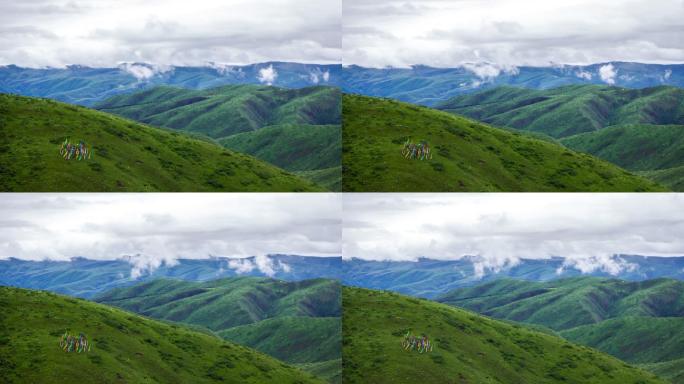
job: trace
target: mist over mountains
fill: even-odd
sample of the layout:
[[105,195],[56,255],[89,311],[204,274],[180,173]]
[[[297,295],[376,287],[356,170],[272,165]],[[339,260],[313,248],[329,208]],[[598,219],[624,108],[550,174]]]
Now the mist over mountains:
[[273,85],[288,88],[300,88],[317,85],[339,86],[341,82],[341,64],[325,65],[283,62],[268,62],[245,65],[232,65],[210,62],[205,66],[175,66],[133,62],[135,63],[122,63],[115,67],[97,68],[79,65],[71,65],[64,68],[25,68],[14,65],[0,66],[0,93],[9,93],[27,96],[46,97],[69,103],[89,106],[115,95],[133,92],[161,85],[171,85],[191,89],[204,89],[231,84],[250,84]]
[[215,257],[204,259],[180,259],[169,262],[137,255],[111,260],[93,260],[82,257],[73,258],[69,261],[31,261],[12,258],[0,261],[0,285],[13,286],[24,288],[47,290],[79,297],[90,298],[109,289],[126,286],[163,277],[192,281],[206,281],[220,278],[240,276],[259,276],[291,281],[319,278],[340,279],[342,257],[322,257],[287,255],[278,255],[264,255],[241,258]]
[[467,287],[503,278],[512,278],[531,281],[547,281],[563,278],[583,276],[611,277],[631,281],[640,281],[664,277],[684,280],[684,257],[653,257],[634,255],[615,255],[609,260],[580,261],[561,257],[555,257],[548,259],[520,259],[518,263],[497,267],[488,267],[483,258],[471,256],[455,260],[440,260],[421,258],[416,261],[374,261],[355,258],[345,259],[343,263],[342,284],[373,289],[389,290],[413,296],[433,298],[456,288]]
[[452,68],[439,68],[422,65],[415,65],[409,68],[370,68],[353,65],[345,66],[342,71],[343,91],[371,96],[395,98],[402,101],[429,106],[433,106],[452,97],[504,85],[535,89],[547,89],[566,85],[583,84],[594,84],[613,85],[628,88],[640,88],[666,85],[684,87],[684,64],[674,64],[670,65],[627,62],[610,62],[587,65],[576,65],[556,64],[544,67],[524,66],[508,66],[485,62],[467,64]]

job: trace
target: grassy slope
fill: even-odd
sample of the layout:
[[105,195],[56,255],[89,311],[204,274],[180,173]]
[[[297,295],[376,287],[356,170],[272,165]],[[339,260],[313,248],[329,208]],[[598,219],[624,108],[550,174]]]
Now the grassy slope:
[[[330,181],[311,171],[319,171],[341,166],[340,91],[331,87],[312,87],[300,89],[286,89],[268,86],[238,85],[197,91],[163,86],[133,94],[116,96],[99,104],[97,108],[145,123],[207,135],[216,139],[224,146],[235,151],[248,154],[279,167],[299,174],[332,190],[338,190],[341,183],[341,173],[334,173],[338,178]],[[334,174],[327,172],[328,177]]]
[[591,132],[611,125],[632,124],[684,124],[684,90],[678,88],[665,86],[640,89],[628,89],[608,86],[588,85],[580,85],[538,90],[502,87],[454,98],[436,107],[460,115],[465,115],[492,124],[545,133],[553,137],[561,138],[584,132]]
[[[40,291],[0,287],[0,344],[0,380],[4,383],[58,383],[71,382],[94,383],[207,383],[230,382],[253,383],[274,382],[291,383],[320,382],[309,374],[289,366],[260,353],[184,327],[155,321],[103,305]],[[57,342],[66,329],[74,333],[85,333],[92,345],[90,352],[79,354],[62,352]]]
[[493,317],[542,325],[552,328],[571,341],[591,346],[632,363],[658,363],[673,362],[668,365],[669,372],[676,372],[684,378],[684,337],[684,282],[667,279],[660,279],[641,282],[628,282],[610,279],[590,278],[576,278],[540,283],[503,279],[471,288],[455,290],[441,297],[439,301],[456,306],[468,308]]
[[[287,124],[265,127],[253,132],[240,133],[218,141],[227,148],[246,153],[290,171],[300,171],[322,169],[340,166],[341,148],[340,137],[341,133],[339,125],[297,125]],[[315,147],[315,152],[311,149]]]
[[340,286],[336,281],[323,279],[289,282],[265,278],[244,277],[240,278],[222,279],[199,283],[176,280],[160,279],[130,287],[114,289],[96,297],[97,301],[130,310],[150,317],[203,326],[215,332],[221,337],[253,348],[290,363],[319,363],[340,358]]
[[[628,365],[614,358],[589,348],[575,345],[557,337],[480,316],[473,313],[430,301],[412,298],[392,293],[343,287],[343,358],[345,383],[413,383],[417,381],[429,383],[655,383],[663,382],[651,374]],[[422,354],[404,351],[399,344],[407,328],[418,334],[426,333],[435,344],[433,352]]]
[[668,187],[675,191],[684,192],[684,165],[676,167],[667,169],[635,172],[635,173]]
[[266,86],[244,85],[232,85],[203,90],[190,90],[164,86],[128,95],[118,95],[96,105],[96,108],[150,124],[204,134],[214,138],[222,138],[242,132],[249,132],[266,126],[284,124],[326,125],[340,123],[340,90],[332,87],[313,87],[298,89],[288,89]]
[[[395,101],[344,94],[343,99],[343,190],[348,191],[605,191],[632,191],[665,190],[654,183],[631,174],[609,163],[590,156],[565,149],[559,145],[498,129],[447,113]],[[409,136],[413,141],[428,140],[435,156],[429,161],[405,160],[400,153],[402,145]]]
[[[684,125],[638,125],[632,124],[611,126],[594,132],[581,134],[562,139],[561,143],[574,150],[589,153],[625,168],[634,171],[644,171],[661,170],[665,172],[684,166]],[[681,190],[684,183],[684,175],[683,177],[664,180],[667,185],[677,190]]]
[[[190,138],[181,134],[147,126],[101,112],[48,100],[0,94],[0,134],[3,139],[0,154],[0,189],[6,191],[316,191],[322,189],[314,184],[252,157],[227,150],[209,142]],[[85,140],[93,150],[92,159],[85,161],[64,161],[59,154],[59,146],[66,136],[73,141]]]

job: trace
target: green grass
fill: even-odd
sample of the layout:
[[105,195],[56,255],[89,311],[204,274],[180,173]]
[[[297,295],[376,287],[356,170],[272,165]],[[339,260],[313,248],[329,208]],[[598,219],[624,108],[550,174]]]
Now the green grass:
[[[46,292],[4,287],[0,287],[0,381],[4,383],[62,383],[66,382],[95,383],[219,383],[227,382],[256,383],[272,382],[285,383],[314,383],[322,382],[309,374],[255,351],[182,326],[160,322],[107,306]],[[63,353],[58,344],[59,337],[67,329],[72,333],[85,333],[92,345],[90,353]]]
[[314,363],[293,364],[296,366],[321,378],[325,379],[329,382],[335,384],[342,383],[342,358],[333,360]]
[[[180,133],[155,128],[97,111],[49,100],[1,94],[0,99],[0,133],[3,138],[0,153],[0,191],[77,191],[86,192],[121,191],[323,191],[321,187],[250,156],[233,152],[207,141],[194,139]],[[73,141],[84,140],[92,149],[92,159],[85,161],[64,161],[59,154],[59,145],[68,137]]]
[[221,337],[239,344],[249,346],[269,355],[290,363],[303,363],[329,361],[340,358],[341,325],[340,317],[303,317],[287,316],[263,320],[251,324],[233,327],[216,333]]
[[342,169],[341,165],[336,167],[309,171],[295,171],[293,173],[303,178],[308,179],[319,185],[328,189],[328,190],[337,192],[341,191],[342,185]]
[[635,172],[635,173],[668,187],[675,191],[684,192],[684,165],[676,167],[667,169]]
[[635,124],[684,124],[684,89],[666,86],[638,89],[629,89],[609,86],[591,85],[574,85],[542,90],[538,90],[507,87],[500,87],[468,95],[456,97],[437,106],[437,108],[461,115],[465,115],[491,124],[544,133],[553,137],[560,138],[586,132],[592,132],[612,125]]
[[[338,190],[341,183],[341,172],[339,172],[341,161],[341,127],[337,125],[298,125],[286,124],[261,128],[255,131],[246,132],[230,136],[219,140],[220,144],[232,150],[254,156],[262,160],[297,174],[331,190]],[[330,171],[335,169],[339,171]]]
[[[590,348],[570,343],[561,338],[488,318],[470,312],[427,300],[408,297],[393,293],[343,287],[343,358],[345,383],[600,383],[665,383],[652,374],[631,366],[615,358]],[[404,351],[400,345],[402,336],[409,329],[416,334],[427,334],[435,345],[432,352],[422,354]]]
[[200,133],[217,139],[243,132],[253,131],[267,126],[287,124],[302,125],[321,125],[340,124],[340,92],[337,88],[320,86],[297,89],[289,89],[267,86],[245,85],[231,85],[203,90],[193,90],[162,86],[132,94],[118,95],[97,104],[95,108],[153,125]]
[[[680,363],[684,355],[684,282],[670,279],[658,279],[639,282],[630,282],[619,280],[588,277],[556,280],[548,282],[533,282],[503,279],[470,288],[457,289],[437,299],[441,302],[473,310],[491,317],[545,326],[557,331],[559,335],[571,341],[590,346],[634,364],[656,364],[679,361],[668,365],[668,371],[684,378],[684,364]],[[674,383],[684,383],[683,379]]]
[[153,318],[185,323],[205,327],[223,338],[252,348],[289,363],[317,363],[341,358],[340,285],[335,280],[319,279],[290,282],[266,278],[250,277],[241,277],[198,282],[164,279],[159,279],[123,288],[117,288],[96,297],[96,301],[130,310]]
[[[343,95],[343,191],[429,191],[433,192],[468,191],[661,191],[666,189],[650,181],[632,174],[616,166],[589,155],[575,152],[556,144],[483,124],[444,112],[390,100],[351,95]],[[433,159],[428,161],[406,160],[401,155],[401,147],[408,137],[414,141],[428,140],[433,152]]]
[[654,363],[642,364],[636,365],[646,370],[653,372],[659,376],[666,379],[671,381],[673,383],[684,383],[684,359],[680,359],[676,360],[659,363]]
[[[640,171],[669,170],[684,166],[684,125],[632,125],[612,126],[593,132],[576,135],[562,139],[561,143],[571,149],[591,154],[632,171]],[[663,179],[654,174],[644,173],[656,181],[660,181],[676,190],[681,190],[684,183],[684,175]]]

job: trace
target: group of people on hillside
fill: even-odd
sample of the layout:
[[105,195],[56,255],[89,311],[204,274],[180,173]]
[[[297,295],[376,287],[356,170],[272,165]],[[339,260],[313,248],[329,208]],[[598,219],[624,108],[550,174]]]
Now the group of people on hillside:
[[80,333],[78,337],[70,335],[66,330],[59,343],[61,349],[65,352],[74,352],[78,353],[90,351],[91,347],[86,337],[83,333]]
[[74,159],[78,160],[91,159],[91,152],[88,148],[85,142],[81,141],[77,144],[70,143],[68,138],[60,145],[60,154],[65,160],[69,160]]
[[402,341],[402,348],[407,351],[411,351],[415,350],[420,353],[427,352],[431,352],[433,349],[433,345],[430,341],[428,337],[424,334],[420,336],[411,335],[410,329],[405,335]]
[[432,155],[429,144],[425,141],[421,141],[420,143],[411,143],[410,138],[404,143],[402,150],[402,156],[407,159],[412,159],[425,160],[432,159]]

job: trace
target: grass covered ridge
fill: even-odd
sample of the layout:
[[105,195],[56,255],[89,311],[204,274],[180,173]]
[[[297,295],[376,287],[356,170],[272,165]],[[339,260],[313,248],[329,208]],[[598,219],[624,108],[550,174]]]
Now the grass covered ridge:
[[[413,383],[417,381],[429,383],[630,383],[666,383],[653,375],[593,349],[570,343],[556,336],[534,331],[519,325],[505,323],[442,304],[386,292],[343,287],[343,356],[345,383]],[[400,343],[403,335],[409,329],[418,334],[426,333],[434,344],[433,352],[420,354],[402,350]]]
[[[0,152],[0,191],[79,191],[83,192],[126,191],[320,191],[324,189],[308,181],[252,157],[224,149],[209,141],[192,138],[180,133],[151,127],[98,111],[49,100],[1,94],[0,99],[0,135],[4,138]],[[83,140],[91,147],[92,159],[85,161],[65,161],[59,155],[59,146],[67,137],[74,141]]]
[[[252,383],[276,382],[281,383],[322,383],[311,375],[253,350],[224,341],[212,335],[191,330],[185,327],[156,321],[103,305],[46,292],[4,287],[0,287],[0,343],[0,380],[4,383],[64,383],[66,377],[69,382],[96,383],[220,383],[229,382]],[[63,353],[57,342],[66,329],[74,333],[84,332],[92,345],[90,353]]]
[[[458,191],[661,191],[665,188],[592,156],[572,151],[553,143],[493,127],[444,112],[391,100],[352,95],[343,95],[343,191],[430,191],[435,192]],[[433,159],[428,161],[405,160],[401,155],[401,146],[409,138],[414,141],[427,140],[433,152]]]

